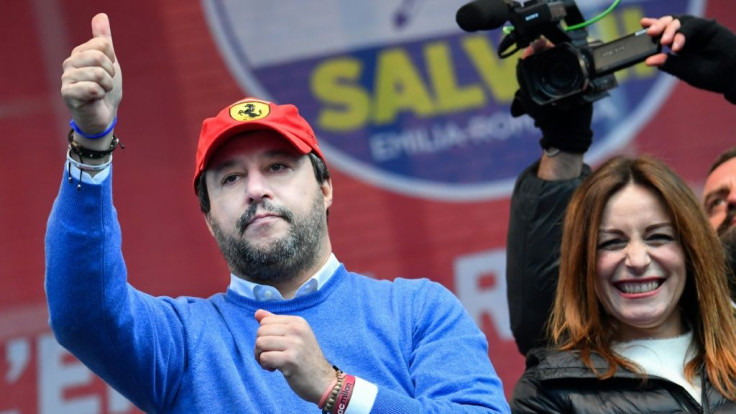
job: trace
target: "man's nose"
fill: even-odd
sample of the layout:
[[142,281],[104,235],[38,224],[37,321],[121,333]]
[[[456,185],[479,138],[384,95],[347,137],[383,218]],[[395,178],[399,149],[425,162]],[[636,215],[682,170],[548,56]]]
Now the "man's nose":
[[272,198],[273,194],[267,178],[261,172],[252,172],[248,174],[247,179],[246,193],[249,203],[257,203],[266,198]]
[[736,188],[734,188],[729,191],[727,198],[726,196],[727,209],[730,210],[736,209]]

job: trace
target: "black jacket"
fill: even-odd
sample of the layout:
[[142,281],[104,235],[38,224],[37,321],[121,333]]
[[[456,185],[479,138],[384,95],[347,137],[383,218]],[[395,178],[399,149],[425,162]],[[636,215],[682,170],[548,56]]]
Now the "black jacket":
[[538,162],[523,171],[516,182],[511,199],[510,215],[507,239],[507,263],[506,268],[507,296],[509,307],[511,328],[520,352],[525,355],[531,348],[545,345],[544,328],[554,299],[558,278],[560,245],[562,230],[561,226],[566,208],[573,193],[583,180],[592,172],[586,164],[580,177],[572,180],[556,181],[544,181],[537,177]]
[[[619,367],[612,378],[605,380],[599,380],[590,369],[586,367],[575,352],[536,348],[528,353],[526,361],[527,369],[515,387],[511,403],[511,409],[513,414],[532,413],[554,414],[558,413],[613,414],[680,413],[736,413],[736,403],[725,398],[710,384],[703,369],[701,375],[703,384],[701,400],[702,407],[679,385],[661,377],[649,376],[647,381],[643,384],[641,376]],[[604,373],[607,368],[607,362],[597,355],[593,355],[594,366]]]

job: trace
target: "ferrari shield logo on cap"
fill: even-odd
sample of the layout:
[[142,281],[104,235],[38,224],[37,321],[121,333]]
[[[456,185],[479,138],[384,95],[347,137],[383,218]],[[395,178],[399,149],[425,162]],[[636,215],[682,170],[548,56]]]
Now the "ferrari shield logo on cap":
[[230,108],[230,115],[234,120],[241,121],[252,121],[261,119],[267,116],[270,112],[270,107],[268,103],[260,101],[249,101],[245,102],[241,102],[234,105]]

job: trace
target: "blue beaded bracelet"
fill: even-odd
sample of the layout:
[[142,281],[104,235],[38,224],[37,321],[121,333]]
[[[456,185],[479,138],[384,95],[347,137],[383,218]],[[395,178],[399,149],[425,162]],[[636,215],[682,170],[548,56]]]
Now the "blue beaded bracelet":
[[117,122],[117,117],[116,115],[109,127],[103,131],[97,134],[90,135],[83,132],[81,130],[72,118],[70,121],[70,125],[73,130],[78,134],[83,137],[89,139],[98,139],[105,136],[111,132],[114,128]]

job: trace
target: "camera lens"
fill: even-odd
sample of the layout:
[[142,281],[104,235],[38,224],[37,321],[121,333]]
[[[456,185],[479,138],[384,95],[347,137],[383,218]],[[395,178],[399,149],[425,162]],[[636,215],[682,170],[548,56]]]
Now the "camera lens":
[[564,97],[581,90],[584,84],[584,75],[581,68],[581,60],[575,52],[563,47],[559,47],[550,50],[549,56],[545,56],[543,64],[537,66],[538,73],[534,76],[538,79],[538,85],[543,92],[552,98],[559,98]]
[[531,56],[521,61],[522,74],[526,80],[531,96],[538,104],[542,104],[557,100],[578,93],[584,89],[588,78],[585,58],[569,44],[563,44],[546,51]]
[[571,62],[559,61],[550,62],[550,67],[543,71],[540,75],[540,82],[544,90],[553,95],[563,95],[574,89],[579,83],[579,68],[573,67],[569,64]]

